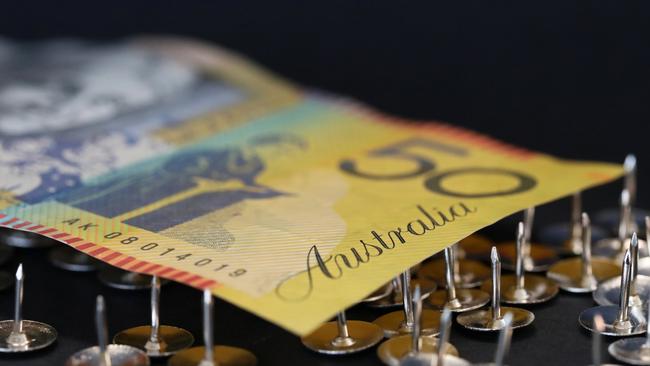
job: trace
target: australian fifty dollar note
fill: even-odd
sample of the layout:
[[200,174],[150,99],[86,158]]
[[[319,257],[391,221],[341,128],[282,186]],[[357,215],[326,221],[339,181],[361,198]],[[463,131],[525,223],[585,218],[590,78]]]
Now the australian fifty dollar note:
[[515,212],[614,179],[622,173],[618,165],[559,160],[444,123],[408,121],[381,114],[350,100],[299,88],[229,51],[188,40],[147,38],[106,45],[67,40],[25,44],[0,41],[0,134],[1,212],[0,225],[47,235],[108,263],[127,270],[158,275],[199,288],[210,288],[214,294],[298,334],[305,334],[341,310],[359,301],[402,271],[477,230]]

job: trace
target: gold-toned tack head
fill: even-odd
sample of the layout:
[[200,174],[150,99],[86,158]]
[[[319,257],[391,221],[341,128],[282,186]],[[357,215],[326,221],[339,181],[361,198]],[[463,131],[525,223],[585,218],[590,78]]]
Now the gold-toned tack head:
[[582,213],[580,222],[581,228],[581,239],[582,247],[580,257],[561,260],[550,267],[546,276],[555,281],[565,291],[577,293],[584,293],[594,291],[599,283],[617,275],[620,271],[620,267],[610,259],[597,257],[593,258],[591,253],[592,233],[592,229],[590,219],[587,213]]
[[459,259],[470,259],[484,261],[489,255],[492,243],[486,236],[475,233],[459,241],[456,254]]
[[177,353],[169,359],[168,366],[251,366],[256,366],[258,362],[254,354],[242,348],[226,346],[214,346],[212,349],[213,356],[211,365],[206,362],[204,356],[206,352],[206,347],[195,347],[181,351]]
[[347,335],[339,333],[339,326],[337,321],[325,323],[315,331],[308,335],[301,338],[303,345],[312,351],[325,354],[336,355],[347,354],[359,352],[369,348],[377,344],[383,339],[384,335],[382,330],[378,325],[362,321],[346,320],[347,331]]
[[60,244],[50,250],[49,257],[50,263],[56,267],[61,269],[76,272],[87,272],[96,271],[99,261],[94,258],[64,244]]
[[160,313],[160,291],[161,285],[160,280],[157,276],[153,276],[151,284],[151,325],[134,327],[120,332],[114,337],[113,342],[117,344],[124,344],[132,346],[145,351],[149,357],[166,357],[184,349],[191,347],[194,341],[193,335],[187,330],[177,327],[165,325],[160,325],[159,315]]
[[[391,281],[390,286],[392,290],[388,295],[369,301],[364,300],[362,303],[367,306],[380,309],[387,308],[403,307],[403,296],[401,288],[401,280],[399,277]],[[421,295],[423,299],[428,298],[437,288],[437,284],[433,281],[421,278],[416,278],[409,281],[410,290],[413,291],[416,286],[420,286],[421,290]]]
[[[408,326],[404,313],[401,311],[395,311],[381,316],[372,322],[379,326],[383,331],[385,336],[388,338],[394,337],[400,335],[410,334],[413,328]],[[422,309],[422,329],[421,331],[423,335],[437,335],[439,331],[440,319],[440,313],[441,312],[427,309]]]
[[[547,270],[558,258],[556,251],[544,245],[536,244],[532,243],[531,238],[535,211],[534,206],[524,210],[523,225],[523,234],[521,247],[523,258],[523,270],[530,272],[542,272]],[[497,246],[503,267],[510,270],[516,270],[517,262],[518,245],[517,241],[504,242]]]
[[[151,288],[152,276],[142,274],[134,272],[125,271],[113,266],[107,265],[102,265],[98,273],[98,279],[105,285],[114,288],[124,290],[146,290]],[[168,282],[167,280],[161,280],[161,284],[164,284]]]
[[202,309],[203,317],[203,336],[204,346],[200,347],[194,347],[183,350],[176,353],[169,359],[168,366],[253,366],[257,365],[257,359],[254,354],[247,350],[236,347],[218,345],[214,347],[213,310],[213,297],[209,289],[203,291]]

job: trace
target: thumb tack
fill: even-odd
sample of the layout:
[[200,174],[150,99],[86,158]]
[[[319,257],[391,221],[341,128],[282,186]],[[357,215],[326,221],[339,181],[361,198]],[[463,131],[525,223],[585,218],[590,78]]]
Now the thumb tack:
[[461,366],[470,365],[469,362],[461,358],[448,354],[446,350],[449,345],[449,337],[451,329],[451,311],[445,310],[441,318],[440,331],[440,335],[437,341],[438,342],[436,352],[428,354],[424,353],[418,353],[410,354],[400,360],[399,366],[409,365],[414,366],[442,365],[453,366]]
[[203,293],[203,328],[204,346],[200,347],[194,347],[180,351],[173,355],[168,362],[168,366],[257,366],[257,358],[250,351],[240,348],[220,345],[214,346],[213,311],[213,298],[210,290],[205,289]]
[[495,354],[495,358],[493,363],[483,363],[475,364],[472,366],[503,366],[505,365],[504,361],[509,351],[512,335],[512,323],[513,317],[512,313],[507,313],[504,317],[504,327],[500,331],[499,337]]
[[97,332],[98,346],[91,347],[80,351],[72,355],[67,361],[65,366],[147,366],[151,363],[145,353],[137,348],[126,345],[108,344],[108,330],[105,309],[105,304],[103,296],[99,295],[96,301],[95,320]]
[[[631,271],[629,297],[629,307],[642,307],[644,303],[648,301],[650,297],[650,277],[644,276],[638,276],[637,270],[638,266],[638,257],[639,251],[637,235],[633,233],[630,243],[629,251],[631,258]],[[600,283],[593,295],[594,301],[600,305],[614,305],[618,303],[621,290],[621,277],[619,276]]]
[[557,282],[562,289],[569,292],[578,293],[587,293],[596,290],[599,283],[616,276],[620,273],[620,266],[608,258],[596,257],[592,257],[591,250],[591,228],[589,216],[583,212],[581,216],[582,244],[581,257],[561,260],[550,267],[547,276]]
[[[554,263],[558,260],[557,253],[552,249],[544,245],[536,244],[531,243],[532,232],[535,209],[533,206],[524,211],[524,241],[523,250],[524,270],[530,272],[545,272]],[[515,270],[516,264],[516,242],[508,242],[497,245],[497,247],[503,258],[503,267],[509,270]]]
[[22,316],[22,312],[24,281],[23,267],[21,263],[16,272],[15,300],[14,305],[14,320],[8,320],[0,321],[0,352],[5,353],[18,353],[34,351],[44,348],[54,343],[57,338],[57,332],[53,327],[47,324],[30,320],[24,320]]
[[439,310],[448,309],[454,312],[463,312],[479,308],[490,302],[489,294],[483,291],[474,289],[457,289],[455,285],[455,272],[454,270],[455,246],[450,246],[444,249],[445,266],[446,282],[448,285],[446,290],[443,289],[435,292],[429,297],[429,301],[432,307]]
[[[632,208],[628,227],[631,232],[638,231],[638,226],[642,225],[644,217],[650,214],[648,211],[634,207],[636,199],[637,185],[636,173],[637,169],[637,158],[632,154],[628,154],[625,158],[623,165],[624,169],[624,179],[623,186],[629,193]],[[594,222],[616,233],[616,231],[620,222],[620,213],[618,209],[612,208],[597,212]]]
[[[382,343],[377,350],[377,354],[381,361],[388,365],[398,365],[407,357],[419,357],[423,354],[432,354],[438,351],[438,340],[430,336],[422,336],[421,331],[422,298],[420,294],[420,289],[418,285],[413,292],[413,296],[412,300],[415,320],[413,332],[409,335],[404,335],[391,338]],[[447,344],[444,351],[447,355],[458,356],[458,351],[453,345]],[[451,313],[449,309],[444,309],[441,319],[441,325],[451,318]]]
[[[630,192],[626,188],[621,192],[620,203],[620,220],[618,228],[618,237],[608,238],[597,241],[592,251],[594,255],[622,260],[624,254],[630,243],[629,237],[632,232],[636,231],[636,228],[633,228],[631,222],[632,208]],[[639,239],[639,250],[646,255],[648,254],[648,249],[645,241]]]
[[[413,333],[415,322],[413,308],[411,301],[410,271],[408,269],[401,274],[403,311],[396,311],[383,315],[372,322],[379,326],[384,332],[385,337],[389,338],[401,335]],[[439,332],[440,317],[440,313],[434,310],[424,309],[422,312],[421,331],[423,335],[435,335]]]
[[541,231],[540,237],[542,241],[558,247],[559,251],[563,254],[572,255],[578,255],[582,253],[581,232],[580,217],[582,209],[582,201],[580,191],[573,194],[571,202],[571,219],[569,224],[557,224],[546,227]]
[[[453,246],[454,253],[452,267],[454,274],[454,285],[458,288],[471,288],[479,286],[490,276],[490,272],[489,268],[479,261],[468,259],[458,259],[457,252],[459,246],[456,242]],[[447,276],[448,260],[445,258],[434,260],[424,265],[419,269],[417,274],[418,278],[425,279],[436,282],[442,286],[448,287]]]
[[114,337],[113,342],[117,344],[124,344],[132,346],[145,351],[149,357],[167,357],[179,351],[190,347],[194,342],[194,337],[190,332],[184,329],[172,326],[164,325],[160,325],[159,316],[161,279],[153,275],[151,287],[151,325],[134,327],[120,332]]
[[336,322],[329,322],[324,324],[314,332],[302,338],[301,340],[304,346],[315,352],[332,355],[337,355],[354,353],[362,351],[371,347],[379,343],[383,338],[383,330],[378,326],[369,322],[359,321],[348,321],[344,312],[339,312]]
[[597,314],[603,319],[604,329],[598,331],[605,335],[618,337],[625,336],[637,335],[646,331],[647,322],[643,312],[629,306],[629,296],[631,284],[631,260],[630,251],[626,249],[626,253],[623,260],[623,274],[621,278],[619,305],[617,306],[610,305],[593,307],[585,310],[581,313],[578,320],[581,326],[592,332],[597,329],[594,323],[594,318]]
[[[511,275],[501,276],[501,287],[503,291],[501,295],[501,301],[510,304],[532,304],[545,302],[550,300],[558,294],[559,288],[556,283],[546,278],[539,275],[535,275],[525,276],[524,265],[524,224],[520,221],[517,228],[516,251],[516,261],[515,276]],[[492,285],[491,282],[485,282],[482,287],[482,291],[489,291]]]
[[533,313],[524,309],[512,307],[500,307],[501,297],[501,292],[500,288],[501,280],[501,267],[498,253],[496,247],[493,247],[491,253],[492,275],[492,294],[491,307],[485,310],[481,309],[463,313],[457,316],[457,322],[464,327],[471,330],[480,331],[497,331],[506,326],[504,319],[504,314],[508,313],[512,313],[513,320],[511,325],[513,329],[524,327],[531,324],[535,318]]
[[457,251],[457,258],[462,259],[473,259],[483,261],[489,254],[492,244],[490,240],[486,236],[479,234],[474,233],[463,239],[458,242]]
[[[396,276],[390,283],[379,289],[363,300],[361,302],[370,307],[382,309],[385,308],[394,308],[403,306],[402,276]],[[436,290],[437,286],[434,281],[426,279],[413,279],[409,278],[409,284],[411,292],[414,288],[419,285],[421,289],[421,297],[426,298]],[[383,294],[384,291],[389,293],[385,296]]]
[[[613,343],[607,348],[610,355],[620,361],[635,365],[650,365],[650,333],[646,328],[646,333],[645,337],[624,338]],[[650,311],[650,302],[648,305]]]

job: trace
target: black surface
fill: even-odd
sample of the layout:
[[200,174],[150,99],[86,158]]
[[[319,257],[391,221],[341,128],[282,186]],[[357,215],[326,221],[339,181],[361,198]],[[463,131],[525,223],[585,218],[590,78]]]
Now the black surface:
[[[453,1],[431,3],[380,1],[329,1],[325,2],[223,1],[92,2],[79,0],[68,2],[21,1],[3,4],[0,14],[0,34],[21,39],[66,36],[112,39],[142,33],[178,34],[201,38],[239,51],[298,83],[352,96],[393,114],[412,118],[445,120],[489,134],[515,144],[569,158],[621,161],[627,152],[637,153],[640,167],[639,206],[650,207],[650,153],[648,149],[650,100],[649,4],[645,2],[566,1],[520,2]],[[60,341],[51,349],[19,359],[0,356],[0,364],[33,365],[59,365],[70,353],[94,343],[92,315],[95,294],[103,293],[108,301],[111,333],[148,321],[148,294],[113,290],[100,285],[93,275],[66,273],[47,264],[44,250],[20,250],[13,262],[1,268],[14,270],[19,260],[24,260],[27,278],[25,317],[54,324],[60,332]],[[593,304],[589,296],[562,294],[552,304],[532,307],[537,317],[532,328],[515,332],[509,365],[583,365],[589,363],[590,338],[577,325],[578,312]],[[352,357],[329,358],[315,355],[304,349],[295,336],[218,300],[216,306],[217,342],[250,348],[264,365],[377,365],[374,350]],[[184,326],[200,336],[199,293],[174,283],[164,288],[161,308],[163,323]],[[454,325],[452,341],[466,358],[483,362],[492,356],[495,338],[464,332]],[[619,183],[589,192],[584,200],[588,211],[617,204]],[[537,225],[567,218],[567,201],[540,208]],[[494,239],[510,239],[514,233],[514,221],[509,220],[490,231]],[[382,313],[358,307],[351,310],[348,318],[370,320]],[[10,292],[0,294],[0,315],[9,316],[12,298]]]

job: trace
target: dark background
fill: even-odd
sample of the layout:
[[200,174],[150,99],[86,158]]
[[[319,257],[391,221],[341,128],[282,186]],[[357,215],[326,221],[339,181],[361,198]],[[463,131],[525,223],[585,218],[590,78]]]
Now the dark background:
[[[0,9],[0,34],[15,39],[38,39],[56,37],[80,37],[108,41],[137,34],[176,34],[208,40],[249,56],[270,69],[302,85],[348,95],[389,113],[411,118],[443,120],[471,128],[518,145],[563,157],[620,162],[629,151],[636,154],[640,163],[638,206],[650,207],[650,196],[645,188],[650,180],[650,164],[648,115],[650,91],[650,3],[639,1],[616,2],[594,1],[494,2],[480,1],[421,2],[365,1],[282,2],[276,1],[119,1],[103,2],[85,1],[5,2]],[[110,311],[111,333],[148,321],[148,294],[106,289],[91,276],[58,271],[47,264],[45,251],[20,251],[6,270],[13,270],[21,259],[27,268],[26,317],[55,324],[61,335],[56,347],[27,357],[9,358],[0,355],[0,364],[41,365],[61,364],[70,353],[95,343],[92,319],[94,294],[105,293]],[[590,337],[579,329],[576,320],[579,311],[593,304],[588,296],[562,295],[548,305],[534,307],[537,319],[533,328],[516,332],[509,364],[548,365],[588,364]],[[264,365],[378,364],[373,351],[346,358],[319,357],[303,349],[296,337],[218,300],[216,308],[217,342],[251,348]],[[162,323],[185,326],[200,335],[199,292],[173,283],[163,290]],[[487,361],[492,355],[495,338],[478,336],[455,327],[451,339],[465,357],[473,361]],[[587,192],[585,205],[588,211],[616,205],[619,183]],[[568,214],[566,201],[538,209],[537,229],[549,222],[566,220]],[[512,219],[489,230],[495,241],[513,236]],[[10,317],[11,292],[0,294],[0,316]],[[355,307],[348,317],[371,320],[381,313]]]

